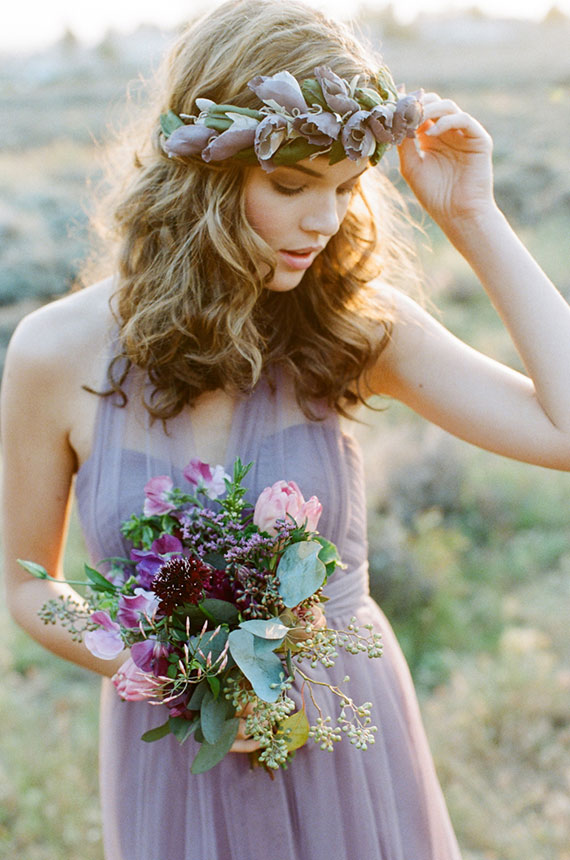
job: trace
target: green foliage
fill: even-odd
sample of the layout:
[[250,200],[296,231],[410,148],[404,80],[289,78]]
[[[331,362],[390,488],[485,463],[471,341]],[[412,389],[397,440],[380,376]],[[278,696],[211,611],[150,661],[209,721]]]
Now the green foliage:
[[209,770],[221,761],[224,756],[228,753],[236,737],[239,726],[239,719],[233,718],[226,721],[223,725],[223,729],[215,745],[210,744],[206,741],[202,742],[200,748],[191,765],[191,772],[194,774],[199,774]]
[[277,570],[280,583],[278,590],[286,607],[294,607],[312,595],[319,588],[323,585],[326,577],[326,569],[319,557],[322,550],[320,543],[312,540],[290,544],[282,555]]
[[268,640],[262,639],[246,630],[237,628],[229,634],[229,647],[231,655],[240,669],[251,684],[254,691],[264,702],[276,702],[280,693],[280,684],[283,674],[283,666],[278,656],[274,653],[274,649],[279,643],[274,640]]

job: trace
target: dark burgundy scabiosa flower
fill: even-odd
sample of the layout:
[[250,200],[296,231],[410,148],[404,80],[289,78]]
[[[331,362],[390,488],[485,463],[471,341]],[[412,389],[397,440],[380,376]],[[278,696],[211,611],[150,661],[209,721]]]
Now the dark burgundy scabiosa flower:
[[169,560],[160,568],[152,583],[152,589],[159,599],[158,612],[169,616],[177,607],[186,603],[198,604],[203,596],[204,589],[208,586],[212,571],[211,567],[203,563],[200,559],[193,557],[174,557]]

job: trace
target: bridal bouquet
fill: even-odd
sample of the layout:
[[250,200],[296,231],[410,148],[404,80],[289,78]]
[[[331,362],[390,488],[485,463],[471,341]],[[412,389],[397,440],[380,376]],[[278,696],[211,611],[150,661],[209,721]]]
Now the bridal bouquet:
[[[243,482],[249,468],[236,459],[231,477],[220,467],[192,460],[183,472],[189,490],[176,489],[168,476],[153,477],[146,485],[143,511],[124,522],[120,530],[132,546],[129,557],[105,559],[107,567],[104,574],[86,565],[87,593],[83,603],[70,597],[49,600],[39,612],[44,623],[61,623],[98,658],[115,659],[126,647],[130,654],[112,681],[124,700],[146,701],[165,706],[169,719],[142,737],[151,742],[171,733],[182,743],[191,735],[201,744],[190,768],[194,774],[206,771],[219,762],[231,748],[243,718],[245,733],[260,744],[252,761],[270,770],[284,766],[310,736],[324,749],[331,750],[344,733],[361,750],[374,741],[375,726],[371,725],[370,703],[358,705],[338,687],[325,684],[339,699],[340,711],[335,722],[320,709],[312,688],[324,682],[311,679],[306,666],[332,666],[339,647],[351,653],[366,652],[372,659],[382,654],[381,639],[369,625],[362,634],[354,618],[345,631],[327,628],[322,589],[330,575],[341,563],[336,546],[315,531],[323,507],[315,496],[305,501],[296,483],[279,481],[262,491],[253,508],[246,503]],[[52,578],[40,564],[20,561],[29,572],[40,578]],[[288,693],[296,679],[301,683],[302,705],[298,707]],[[305,691],[319,714],[310,726],[305,707]]]

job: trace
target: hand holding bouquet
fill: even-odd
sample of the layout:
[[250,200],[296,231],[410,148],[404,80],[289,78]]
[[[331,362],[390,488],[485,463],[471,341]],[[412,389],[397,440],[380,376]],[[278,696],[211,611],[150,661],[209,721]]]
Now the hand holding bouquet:
[[[157,476],[146,484],[143,512],[122,523],[121,531],[132,545],[129,558],[105,559],[109,570],[104,574],[85,565],[88,589],[84,605],[68,597],[49,601],[40,612],[45,623],[61,623],[98,658],[115,659],[126,646],[131,653],[113,680],[119,695],[125,700],[143,700],[168,708],[168,720],[142,737],[151,742],[171,733],[182,743],[192,734],[201,745],[191,767],[193,773],[205,772],[219,762],[232,747],[239,727],[239,715],[245,715],[245,732],[260,745],[252,759],[270,770],[285,765],[310,736],[324,749],[331,749],[344,733],[361,750],[374,741],[369,702],[358,706],[340,688],[325,684],[340,699],[340,713],[335,722],[321,711],[312,689],[317,683],[305,671],[305,664],[332,666],[339,646],[354,654],[365,650],[370,658],[382,655],[380,637],[369,628],[362,635],[353,618],[347,630],[330,630],[326,625],[322,587],[340,562],[336,546],[315,532],[322,508],[315,495],[306,502],[295,482],[278,481],[259,495],[254,510],[246,504],[243,480],[250,468],[237,459],[231,477],[222,470],[193,459],[183,471],[190,492],[175,488],[169,476]],[[314,725],[309,724],[304,704],[298,709],[288,692],[299,679],[304,703],[305,690],[319,713]],[[20,562],[34,576],[51,578],[44,568],[32,562]]]

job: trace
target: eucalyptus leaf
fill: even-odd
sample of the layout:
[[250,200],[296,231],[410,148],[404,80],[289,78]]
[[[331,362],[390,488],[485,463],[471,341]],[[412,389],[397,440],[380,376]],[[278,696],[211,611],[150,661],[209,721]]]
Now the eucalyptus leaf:
[[145,742],[153,742],[169,734],[171,730],[170,727],[170,721],[168,720],[167,722],[157,727],[146,732],[141,736],[141,740]]
[[273,651],[277,644],[274,640],[265,640],[254,636],[249,631],[237,628],[229,634],[230,652],[238,666],[252,685],[254,692],[265,702],[275,702],[280,694],[279,686],[284,675],[284,669],[280,659]]
[[196,711],[200,709],[203,698],[208,689],[207,679],[204,679],[196,686],[187,704],[188,710]]
[[218,699],[220,692],[221,688],[221,684],[220,680],[218,676],[207,676],[207,682],[209,687],[215,699]]
[[224,699],[218,699],[214,697],[211,689],[207,689],[202,700],[200,712],[200,721],[202,732],[207,743],[211,744],[215,744],[219,741],[223,731],[227,715],[226,710],[226,703]]
[[318,554],[318,557],[328,569],[329,565],[334,562],[335,567],[341,565],[341,559],[336,545],[320,535],[316,535],[314,540],[321,544],[321,549]]
[[236,737],[239,726],[239,718],[232,718],[224,723],[223,730],[217,744],[212,744],[204,742],[201,746],[191,765],[191,774],[197,774],[204,773],[212,768],[222,760],[229,751]]
[[199,608],[210,617],[214,619],[217,623],[224,623],[231,624],[238,620],[239,613],[236,607],[227,601],[222,600],[215,598],[206,598],[199,604]]
[[[255,636],[268,640],[279,640],[279,645],[285,637],[289,631],[289,628],[277,619],[253,619],[241,622],[240,628],[247,630]],[[277,641],[273,647],[277,647]]]
[[326,576],[326,570],[325,566],[318,556],[322,548],[319,542],[312,540],[310,541],[301,541],[290,545],[283,554],[277,568],[277,573],[280,583],[278,590],[286,606],[290,608],[294,607],[315,593],[324,583]]
[[181,745],[198,727],[200,721],[198,717],[192,720],[189,720],[182,717],[170,717],[168,723],[171,732]]

